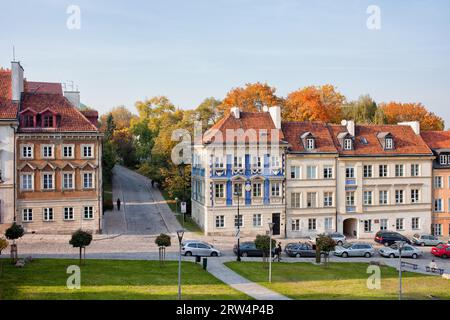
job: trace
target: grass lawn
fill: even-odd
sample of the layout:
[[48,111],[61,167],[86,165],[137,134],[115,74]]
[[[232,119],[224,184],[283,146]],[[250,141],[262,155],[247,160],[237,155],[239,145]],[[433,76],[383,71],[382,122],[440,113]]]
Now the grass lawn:
[[[310,263],[272,263],[272,283],[268,283],[268,267],[264,268],[261,262],[230,262],[225,264],[233,270],[248,279],[294,299],[398,299],[398,273],[394,268],[381,266],[381,290],[371,290],[366,287],[367,280],[370,275],[366,271],[369,264],[361,263],[330,263],[327,267],[314,265]],[[429,294],[439,299],[450,299],[450,281],[436,276],[430,276],[409,272],[403,272],[403,293],[405,299],[430,299]]]
[[[81,266],[81,289],[68,290],[65,283],[70,275],[65,272],[69,265],[78,264],[78,260],[46,259],[38,259],[28,264],[23,268],[17,268],[11,265],[7,259],[3,260],[3,274],[0,278],[0,300],[23,299],[96,299],[177,299],[178,282],[178,261],[168,261],[161,267],[158,261],[93,260],[86,260],[85,265]],[[182,269],[182,299],[249,299],[249,297],[233,289],[203,270],[200,265],[188,262],[183,262]]]

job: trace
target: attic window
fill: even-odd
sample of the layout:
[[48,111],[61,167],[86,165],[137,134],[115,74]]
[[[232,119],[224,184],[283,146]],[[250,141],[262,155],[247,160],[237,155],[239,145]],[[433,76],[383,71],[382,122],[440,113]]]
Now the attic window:
[[310,138],[306,139],[306,149],[309,150],[314,150],[315,146],[315,142],[313,138]]
[[23,118],[23,126],[26,127],[31,128],[29,127],[34,127],[34,116],[32,115],[24,115]]
[[367,139],[365,137],[361,137],[360,140],[362,144],[367,145],[368,143]]
[[345,139],[344,140],[344,150],[352,150],[352,139],[347,138]]
[[385,143],[385,149],[388,150],[392,150],[394,147],[393,139],[391,138],[386,138]]
[[43,118],[43,127],[47,128],[54,127],[53,116],[54,115],[45,115]]

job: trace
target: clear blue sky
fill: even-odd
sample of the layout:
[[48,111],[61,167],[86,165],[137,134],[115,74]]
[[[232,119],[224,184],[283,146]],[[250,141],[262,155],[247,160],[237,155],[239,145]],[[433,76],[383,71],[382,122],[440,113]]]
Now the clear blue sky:
[[[282,95],[306,85],[333,84],[351,100],[368,92],[377,102],[386,101],[421,102],[434,112],[443,117],[450,126],[450,0],[429,1],[334,0],[326,1],[265,0],[188,0],[130,1],[80,0],[60,1],[54,0],[2,1],[0,8],[0,65],[8,66],[12,58],[12,45],[16,46],[16,58],[21,60],[29,80],[60,81],[73,80],[80,88],[83,102],[104,112],[114,106],[124,104],[134,111],[134,102],[155,95],[166,95],[178,106],[184,108],[196,107],[205,97],[214,96],[220,99],[233,87],[256,81],[267,82],[277,88],[278,94]],[[381,31],[370,30],[366,27],[367,7],[373,3],[381,8]],[[66,29],[67,8],[72,3],[81,8],[81,30]]]

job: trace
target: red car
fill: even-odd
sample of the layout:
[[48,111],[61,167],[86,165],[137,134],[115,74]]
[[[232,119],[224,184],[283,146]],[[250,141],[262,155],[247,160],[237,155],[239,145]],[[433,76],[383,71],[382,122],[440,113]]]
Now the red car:
[[450,257],[450,244],[441,244],[437,246],[432,248],[431,251],[431,252],[434,256],[439,257],[446,259],[446,258]]

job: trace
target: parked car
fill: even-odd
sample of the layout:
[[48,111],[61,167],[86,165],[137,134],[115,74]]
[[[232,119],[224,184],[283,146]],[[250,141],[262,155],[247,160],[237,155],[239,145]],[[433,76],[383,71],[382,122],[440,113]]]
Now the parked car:
[[450,244],[441,244],[436,246],[431,249],[431,252],[434,256],[439,257],[446,259],[446,258],[450,257]]
[[406,237],[397,232],[389,231],[378,231],[375,236],[374,241],[378,243],[382,244],[387,247],[392,245],[393,243],[394,245],[396,241],[404,241],[408,244],[412,244],[410,240]]
[[421,234],[423,235],[416,234],[418,235],[414,235],[412,239],[414,244],[424,246],[436,246],[440,244],[443,244],[444,242],[436,236],[427,234]]
[[[240,253],[241,257],[262,257],[263,255],[263,250],[257,249],[255,243],[253,242],[244,242],[240,243]],[[235,245],[233,249],[234,254],[237,255],[237,245]],[[272,250],[272,255],[274,255],[275,251],[275,247]]]
[[[422,251],[415,247],[407,244],[403,247],[402,253],[402,257],[409,257],[415,259],[416,259],[422,255]],[[395,257],[399,257],[399,250],[397,245],[393,244],[392,246],[388,247],[382,248],[379,250],[379,254],[384,257],[395,258]]]
[[340,246],[344,244],[346,241],[346,236],[338,232],[334,232],[332,233],[327,233],[326,235],[330,237],[334,240],[336,244]]
[[309,243],[291,243],[286,245],[285,249],[285,253],[290,257],[315,257],[316,253],[315,247]]
[[181,251],[183,255],[188,256],[219,256],[222,254],[221,253],[218,249],[214,248],[214,246],[202,241],[197,241],[189,240],[184,242],[183,241]]
[[335,248],[334,255],[344,257],[344,258],[351,257],[364,257],[369,258],[375,254],[375,249],[373,248],[371,244],[361,243],[348,243],[341,246],[338,246]]

